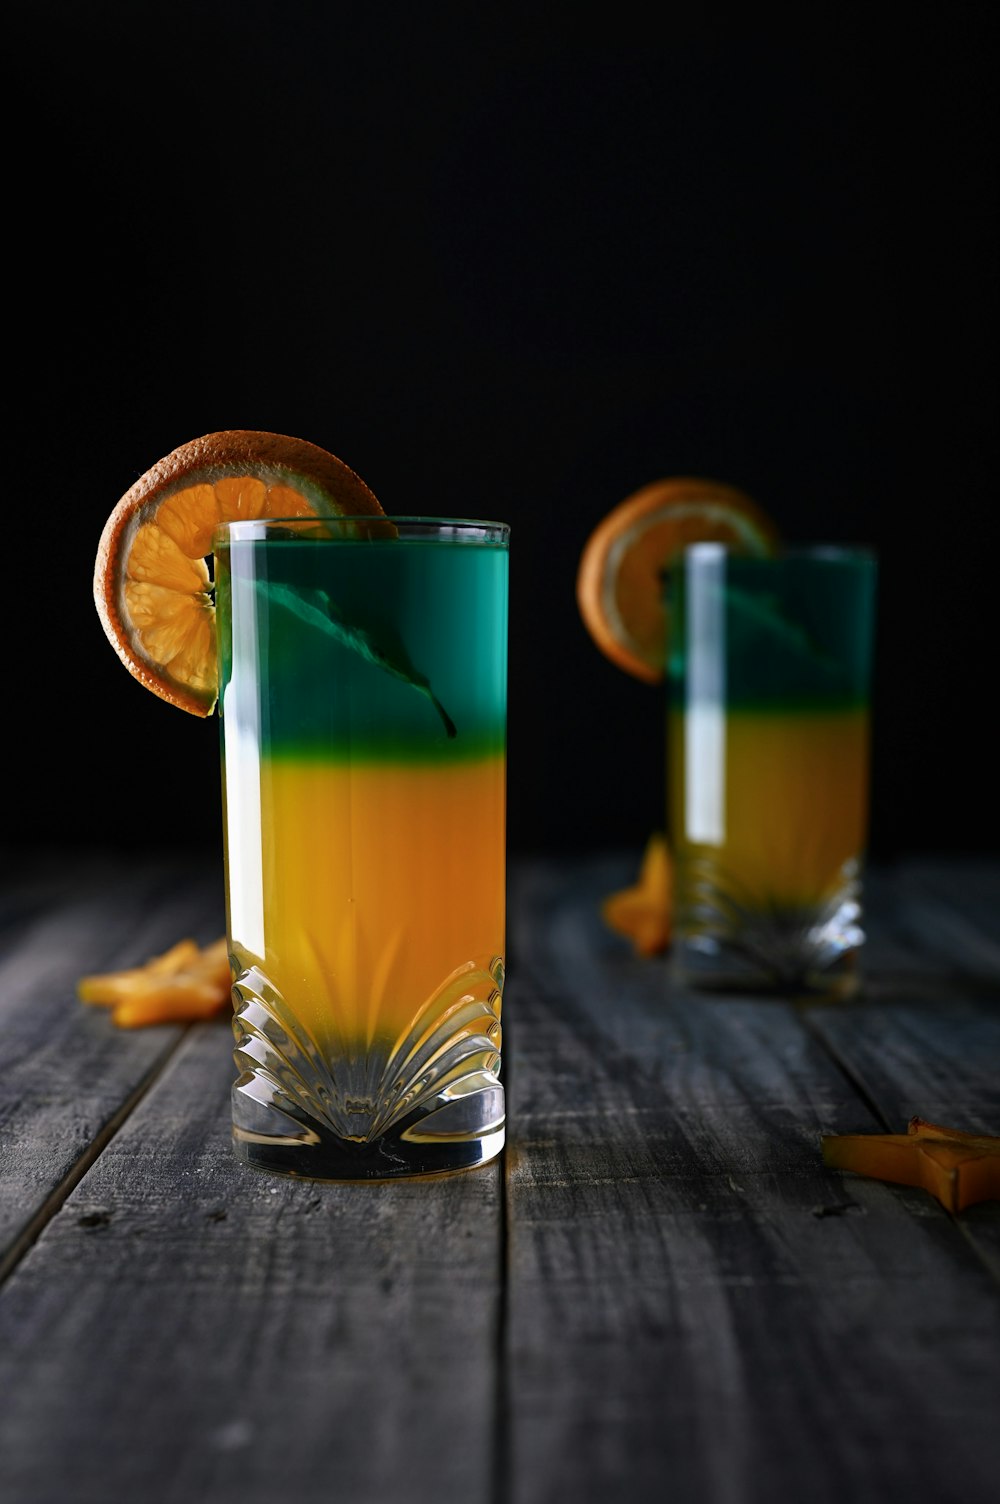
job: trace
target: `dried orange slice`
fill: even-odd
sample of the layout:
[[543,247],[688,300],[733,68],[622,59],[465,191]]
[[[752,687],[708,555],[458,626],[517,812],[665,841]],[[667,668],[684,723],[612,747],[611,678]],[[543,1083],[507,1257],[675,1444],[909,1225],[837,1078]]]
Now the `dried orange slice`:
[[706,541],[720,542],[742,554],[768,555],[778,544],[777,528],[759,505],[739,489],[716,480],[694,477],[674,477],[653,481],[625,498],[596,527],[585,544],[578,567],[576,590],[578,609],[595,643],[611,661],[639,679],[655,684],[664,678],[668,623],[664,589],[666,574],[672,562],[688,544]]
[[672,929],[673,866],[666,838],[662,833],[654,832],[647,841],[637,882],[606,897],[601,904],[602,917],[610,928],[631,941],[635,953],[641,956],[651,956],[669,949]]
[[121,1028],[135,1028],[158,1024],[208,1018],[223,1011],[230,1001],[231,975],[227,942],[224,936],[202,949],[191,939],[182,940],[162,954],[151,958],[140,966],[119,971],[80,977],[76,994],[83,1003],[111,1008],[113,1024]]
[[935,1196],[947,1210],[958,1213],[981,1201],[1000,1199],[1000,1137],[970,1133],[964,1130],[938,1125],[915,1116],[909,1120],[907,1134],[864,1134],[824,1135],[821,1139],[822,1162],[829,1168],[852,1172],[864,1176],[923,1189]]
[[204,718],[213,711],[217,696],[215,613],[209,567],[212,533],[218,522],[265,517],[384,515],[378,500],[358,475],[335,455],[306,440],[268,432],[237,430],[214,432],[185,443],[157,462],[126,491],[110,514],[100,538],[94,574],[94,598],[103,628],[125,666],[145,687],[177,707]]

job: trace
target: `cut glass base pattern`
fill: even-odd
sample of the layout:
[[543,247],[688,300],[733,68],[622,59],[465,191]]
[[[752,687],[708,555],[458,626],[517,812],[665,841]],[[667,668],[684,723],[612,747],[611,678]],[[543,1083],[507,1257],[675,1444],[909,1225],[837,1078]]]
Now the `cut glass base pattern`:
[[851,997],[859,985],[859,957],[865,938],[861,922],[861,886],[858,862],[845,863],[838,880],[814,905],[791,906],[749,890],[712,860],[701,856],[680,862],[678,877],[678,899],[672,965],[680,983],[707,989],[768,992],[788,996]]
[[262,970],[254,966],[240,973],[233,988],[235,1061],[240,1073],[232,1091],[233,1137],[238,1157],[257,1167],[315,1179],[380,1179],[438,1173],[472,1167],[495,1156],[504,1145],[504,1089],[499,1082],[503,961],[496,957],[486,970],[469,963],[453,972],[420,1007],[402,1038],[324,1053]]

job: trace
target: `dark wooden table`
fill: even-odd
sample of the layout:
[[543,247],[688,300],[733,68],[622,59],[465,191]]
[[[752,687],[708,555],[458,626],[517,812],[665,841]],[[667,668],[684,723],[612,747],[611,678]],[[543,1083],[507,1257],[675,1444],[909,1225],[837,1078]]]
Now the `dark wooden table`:
[[201,857],[142,861],[101,854],[12,853],[4,863],[0,974],[0,1494],[5,1504],[265,1504],[430,1504],[577,1504],[665,1500],[670,1504],[994,1504],[1000,1493],[1000,1203],[983,1203],[953,1218],[928,1194],[824,1170],[820,1133],[903,1131],[910,1114],[1000,1134],[1000,861],[913,862],[872,875],[866,996],[846,1006],[683,995],[671,986],[665,959],[639,960],[598,919],[598,898],[635,875],[638,852],[513,864],[505,1051],[511,1136],[503,1161],[447,1180],[338,1187],[242,1170],[229,1149],[230,1032],[226,1021],[124,1032],[73,996],[78,975],[138,963],[187,933],[205,943],[222,931],[221,871]]

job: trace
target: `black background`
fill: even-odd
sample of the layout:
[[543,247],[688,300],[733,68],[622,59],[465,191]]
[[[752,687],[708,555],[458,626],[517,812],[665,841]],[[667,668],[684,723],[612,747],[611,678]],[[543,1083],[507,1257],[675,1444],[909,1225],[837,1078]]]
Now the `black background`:
[[626,493],[663,474],[713,475],[750,491],[791,539],[869,542],[880,552],[872,853],[996,850],[1000,842],[996,763],[997,231],[996,58],[986,5],[822,5],[724,11],[609,6],[208,4],[37,4],[8,19],[8,98],[17,128],[6,144],[8,377],[15,404],[6,430],[7,742],[15,764],[3,835],[9,843],[219,844],[218,727],[165,705],[128,676],[102,634],[90,593],[94,552],[107,513],[136,476],[178,444],[215,428],[264,428],[302,436],[335,451],[368,481],[387,511],[502,518],[511,524],[509,837],[512,851],[640,844],[663,817],[662,695],[611,666],[586,635],[573,598],[577,560],[590,530]]

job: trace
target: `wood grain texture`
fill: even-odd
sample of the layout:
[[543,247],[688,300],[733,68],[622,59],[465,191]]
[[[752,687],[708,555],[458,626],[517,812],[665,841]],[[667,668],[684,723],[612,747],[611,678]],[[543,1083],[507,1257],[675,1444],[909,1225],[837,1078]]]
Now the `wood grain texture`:
[[822,1132],[880,1131],[917,1111],[996,1131],[1000,1071],[995,904],[1000,863],[912,864],[872,877],[865,997],[856,1004],[810,1005],[678,992],[665,959],[640,960],[599,921],[599,898],[635,875],[638,852],[562,862],[526,861],[513,866],[504,1071],[512,1120],[503,1196],[500,1164],[444,1180],[350,1187],[291,1180],[242,1169],[229,1147],[231,1036],[226,1022],[124,1033],[74,999],[78,974],[138,962],[189,932],[204,942],[221,929],[220,875],[180,859],[121,864],[101,855],[24,864],[0,896],[0,1014],[8,1056],[0,1082],[0,1223],[13,1253],[0,1296],[0,1493],[18,1504],[262,1504],[266,1500],[433,1503],[451,1495],[481,1504],[766,1503],[992,1504],[1000,1462],[1000,1301],[995,1270],[1000,1206],[986,1203],[952,1219],[927,1193],[825,1171],[818,1150]]
[[915,923],[934,937],[934,943],[949,953],[956,968],[965,976],[981,978],[996,1000],[1000,978],[1000,862],[980,857],[947,858],[910,859],[896,875],[895,885],[902,905],[909,911]]
[[493,1462],[500,1196],[497,1164],[450,1179],[393,1185],[333,1186],[269,1176],[242,1168],[232,1156],[229,1129],[231,1031],[222,1022],[193,1027],[165,1071],[8,1281],[0,1301],[0,1455],[9,1496],[20,1504],[98,1504],[139,1498],[146,1504],[263,1504],[278,1497],[314,1504],[340,1498],[370,1504],[402,1494],[487,1499]]
[[[863,1103],[873,1104],[885,1131],[904,1132],[911,1115],[956,1128],[1000,1136],[1000,939],[996,927],[1000,912],[1000,868],[985,861],[939,860],[908,864],[880,884],[876,898],[869,995],[849,1005],[810,1007],[802,1016],[860,1092],[858,1131],[865,1131]],[[1000,1216],[994,1203],[969,1208],[957,1222],[962,1233],[1000,1279]],[[883,963],[890,948],[909,952],[909,968],[890,973]],[[895,1193],[918,1207],[926,1192],[898,1189]],[[845,1187],[858,1184],[855,1177],[844,1177]]]
[[826,1173],[819,1158],[820,1133],[882,1126],[827,1050],[789,1004],[679,994],[664,960],[638,961],[598,920],[599,897],[630,879],[636,857],[577,865],[539,864],[519,877],[514,899],[511,970],[519,998],[508,1046],[513,1136],[509,1181],[509,1389],[513,1495],[522,1504],[559,1498],[606,1500],[626,1477],[630,1501],[671,1497],[731,1504],[786,1498],[820,1501],[987,1501],[999,1467],[994,1398],[1000,1390],[1000,1302],[995,1282],[942,1209],[926,1195]]
[[20,854],[3,870],[16,876],[0,895],[0,1037],[2,1044],[0,1107],[0,1265],[31,1233],[33,1221],[164,1063],[184,1032],[174,1025],[128,1032],[114,1028],[106,1010],[82,1005],[74,992],[80,975],[138,964],[189,934],[201,943],[216,937],[225,927],[221,872],[203,859],[182,857],[143,862],[102,854],[84,857],[61,854],[31,860]]

